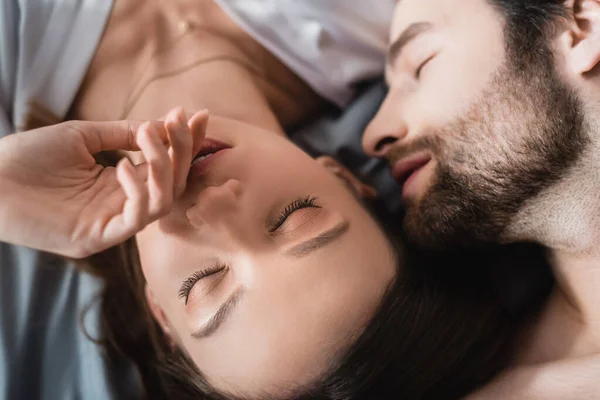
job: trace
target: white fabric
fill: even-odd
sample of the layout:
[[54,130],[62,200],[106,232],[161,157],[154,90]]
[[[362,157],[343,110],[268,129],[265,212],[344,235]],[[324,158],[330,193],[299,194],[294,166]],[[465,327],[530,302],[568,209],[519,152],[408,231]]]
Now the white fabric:
[[318,93],[339,106],[346,106],[355,95],[356,84],[382,75],[384,67],[390,24],[396,0],[215,0],[225,12],[260,43],[280,59]]
[[12,132],[22,126],[31,100],[38,102],[58,117],[64,117],[70,107],[97,47],[112,6],[112,0],[0,0],[0,136]]

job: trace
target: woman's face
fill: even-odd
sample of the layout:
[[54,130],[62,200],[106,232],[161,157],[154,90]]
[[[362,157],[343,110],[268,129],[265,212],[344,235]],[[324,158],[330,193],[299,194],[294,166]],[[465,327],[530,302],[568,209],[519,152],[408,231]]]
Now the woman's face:
[[336,356],[353,342],[366,326],[396,273],[394,253],[383,232],[340,180],[336,176],[284,138],[249,125],[211,116],[207,131],[207,144],[220,149],[212,140],[221,142],[229,148],[216,153],[192,169],[185,194],[175,205],[171,214],[149,226],[136,236],[150,304],[154,314],[175,343],[184,349],[213,386],[222,390],[249,394],[272,393],[308,383],[326,371]]

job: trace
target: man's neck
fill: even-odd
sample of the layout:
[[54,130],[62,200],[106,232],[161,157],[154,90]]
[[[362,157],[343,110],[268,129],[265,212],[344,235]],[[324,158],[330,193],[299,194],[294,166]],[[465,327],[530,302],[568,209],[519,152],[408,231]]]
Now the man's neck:
[[529,338],[533,341],[525,346],[527,355],[523,358],[533,362],[545,362],[563,358],[578,357],[600,352],[600,270],[600,139],[594,139],[579,160],[560,181],[533,200],[521,211],[510,228],[508,237],[513,240],[531,240],[545,245],[550,251],[550,260],[557,279],[557,288]]
[[561,180],[540,194],[534,199],[530,200],[513,220],[513,224],[509,227],[507,237],[511,240],[527,240],[539,242],[554,251],[569,254],[575,257],[586,255],[596,255],[600,261],[600,132],[598,138],[592,141],[580,158],[565,174]]

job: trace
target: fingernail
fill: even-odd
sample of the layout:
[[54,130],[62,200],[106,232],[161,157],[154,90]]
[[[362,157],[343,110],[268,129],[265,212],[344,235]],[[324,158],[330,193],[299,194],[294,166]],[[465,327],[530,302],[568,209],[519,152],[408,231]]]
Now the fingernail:
[[136,133],[136,141],[140,142],[139,141],[144,135],[148,136],[152,136],[149,133],[149,129],[151,125],[149,122],[145,122],[139,127],[137,132]]
[[209,110],[207,109],[202,109],[204,110],[200,110],[195,113],[192,117],[193,118],[203,114],[210,114]]
[[156,144],[162,143],[162,141],[159,137],[156,131],[155,127],[149,124],[149,125],[147,129],[148,135],[151,141],[155,143]]
[[185,111],[183,108],[180,108],[177,113],[177,119],[178,123],[182,126],[187,126],[187,119]]

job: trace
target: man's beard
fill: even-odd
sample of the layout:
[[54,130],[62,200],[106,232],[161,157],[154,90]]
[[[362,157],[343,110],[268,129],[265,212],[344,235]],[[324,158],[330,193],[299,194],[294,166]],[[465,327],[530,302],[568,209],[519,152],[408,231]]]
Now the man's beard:
[[395,157],[419,150],[430,150],[438,163],[433,184],[419,201],[408,201],[406,205],[405,231],[408,240],[427,247],[440,248],[457,245],[476,245],[512,240],[504,236],[510,223],[527,202],[558,181],[579,158],[588,142],[582,105],[575,93],[565,85],[552,67],[554,61],[550,55],[529,58],[528,65],[518,67],[513,57],[508,57],[483,94],[466,113],[451,123],[396,152]]

